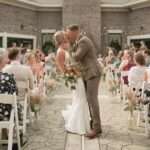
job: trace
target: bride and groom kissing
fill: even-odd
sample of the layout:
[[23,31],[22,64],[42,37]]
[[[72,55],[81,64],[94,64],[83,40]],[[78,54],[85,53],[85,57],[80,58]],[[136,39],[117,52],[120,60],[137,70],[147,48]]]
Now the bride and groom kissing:
[[80,29],[78,25],[71,25],[67,27],[65,31],[59,31],[55,33],[54,38],[58,48],[56,59],[57,67],[58,65],[58,70],[62,73],[65,71],[66,67],[71,66],[75,66],[80,69],[81,75],[77,80],[76,87],[72,92],[72,105],[68,106],[66,110],[62,111],[62,114],[64,118],[65,122],[65,129],[69,132],[77,134],[84,135],[91,139],[95,138],[100,134],[102,133],[100,115],[99,108],[98,95],[98,91],[101,73],[100,66],[97,60],[96,51],[94,45],[90,39],[85,35],[81,35]]

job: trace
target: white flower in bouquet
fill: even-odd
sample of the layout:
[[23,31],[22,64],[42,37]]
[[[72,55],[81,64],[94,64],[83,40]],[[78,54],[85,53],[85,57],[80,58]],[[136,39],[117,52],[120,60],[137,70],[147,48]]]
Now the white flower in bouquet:
[[70,76],[74,76],[74,74],[72,73],[70,73]]
[[70,77],[69,76],[68,72],[67,74],[65,74],[66,77]]

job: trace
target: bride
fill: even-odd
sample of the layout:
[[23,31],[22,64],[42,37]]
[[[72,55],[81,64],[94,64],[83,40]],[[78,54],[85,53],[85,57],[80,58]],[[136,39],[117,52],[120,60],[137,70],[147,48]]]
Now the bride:
[[[65,129],[69,132],[78,134],[83,135],[90,131],[90,116],[88,104],[86,98],[85,88],[84,85],[83,81],[81,77],[80,76],[77,80],[76,86],[75,90],[72,91],[72,104],[69,106],[67,106],[67,109],[62,111],[62,114],[64,118],[65,122]],[[57,66],[60,73],[64,73],[66,68],[69,64],[71,59],[70,58],[69,53],[66,51],[69,47],[69,43],[64,32],[63,31],[59,31],[54,34],[55,41],[58,47],[56,59]]]

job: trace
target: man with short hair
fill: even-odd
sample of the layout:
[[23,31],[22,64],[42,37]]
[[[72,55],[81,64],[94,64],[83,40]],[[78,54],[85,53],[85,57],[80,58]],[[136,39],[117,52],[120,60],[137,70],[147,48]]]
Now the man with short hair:
[[23,65],[20,63],[20,56],[19,49],[13,48],[14,49],[10,49],[8,52],[8,57],[11,62],[10,64],[5,67],[4,66],[3,72],[10,73],[8,74],[13,74],[16,80],[16,82],[18,81],[22,81],[29,82],[29,88],[32,89],[33,89],[34,83],[34,79],[32,69],[31,71],[30,67]]
[[96,50],[92,41],[86,36],[84,35],[83,37],[80,33],[80,29],[78,25],[71,25],[66,30],[68,38],[72,46],[71,52],[70,52],[73,58],[77,62],[80,64],[80,67],[82,75],[83,80],[85,84],[86,93],[87,99],[89,106],[91,117],[91,132],[87,133],[87,137],[91,138],[95,138],[99,133],[102,133],[100,116],[99,109],[98,94],[98,90],[100,79],[101,73],[100,66],[97,60],[96,51]]

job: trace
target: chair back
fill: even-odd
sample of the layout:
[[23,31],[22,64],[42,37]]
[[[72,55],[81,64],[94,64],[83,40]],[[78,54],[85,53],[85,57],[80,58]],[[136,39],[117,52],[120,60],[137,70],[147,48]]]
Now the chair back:
[[28,96],[30,92],[29,86],[29,82],[27,81],[17,81],[18,94],[18,98],[16,98],[20,101],[24,100],[26,96]]
[[29,81],[17,81],[17,85],[18,89],[30,90],[29,89]]
[[15,105],[16,101],[16,93],[12,95],[10,94],[0,94],[0,103],[2,104],[6,104]]
[[150,83],[145,82],[143,83],[142,92],[142,97],[144,101],[150,102]]

